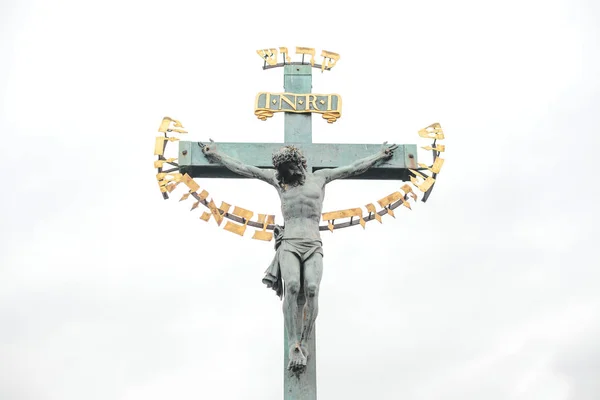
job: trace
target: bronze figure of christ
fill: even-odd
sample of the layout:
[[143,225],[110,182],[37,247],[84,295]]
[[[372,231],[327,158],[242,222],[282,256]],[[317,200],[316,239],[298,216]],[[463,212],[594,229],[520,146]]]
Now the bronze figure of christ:
[[[309,355],[306,344],[312,333],[318,311],[318,301],[319,287],[323,270],[323,253],[319,227],[326,185],[334,180],[348,178],[363,173],[380,162],[391,158],[397,146],[384,143],[380,152],[345,166],[311,172],[307,170],[306,160],[299,149],[293,146],[285,146],[272,156],[273,169],[265,169],[245,164],[219,151],[212,139],[210,144],[203,145],[203,153],[211,161],[219,163],[235,173],[245,177],[259,179],[275,187],[280,197],[284,226],[278,226],[274,229],[276,254],[263,279],[265,284],[283,298],[284,321],[289,343],[289,362],[287,368],[292,371],[300,373],[305,369]],[[298,310],[298,294],[303,287],[306,301],[303,310]],[[303,313],[301,330],[297,330],[297,312]]]

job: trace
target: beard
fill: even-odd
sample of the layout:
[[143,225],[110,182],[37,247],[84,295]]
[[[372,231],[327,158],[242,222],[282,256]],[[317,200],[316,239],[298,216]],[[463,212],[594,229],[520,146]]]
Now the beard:
[[285,189],[286,186],[293,186],[293,187],[304,184],[306,176],[303,171],[297,171],[290,173],[288,169],[288,171],[284,171],[277,170],[277,179],[281,187]]

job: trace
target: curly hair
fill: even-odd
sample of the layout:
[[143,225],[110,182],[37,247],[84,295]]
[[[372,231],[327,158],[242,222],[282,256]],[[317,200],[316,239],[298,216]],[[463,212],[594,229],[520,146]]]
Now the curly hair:
[[[277,153],[272,154],[272,159],[273,165],[277,170],[281,164],[290,163],[290,162],[303,167],[305,170],[307,167],[307,163],[306,159],[303,155],[299,149],[294,146],[286,146],[281,148]],[[283,177],[277,174],[277,179],[280,186],[284,188],[288,184]],[[296,184],[304,184],[304,176],[297,182],[293,182]]]
[[282,164],[288,162],[292,162],[298,165],[302,165],[306,169],[306,159],[303,155],[299,149],[294,146],[285,146],[276,153],[272,154],[272,161],[275,168],[277,168]]

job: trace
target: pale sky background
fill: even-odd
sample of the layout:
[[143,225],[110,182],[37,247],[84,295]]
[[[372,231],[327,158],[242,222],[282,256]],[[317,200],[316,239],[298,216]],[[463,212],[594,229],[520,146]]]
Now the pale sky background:
[[[341,53],[341,60],[330,73],[314,72],[313,91],[343,95],[343,117],[333,125],[313,116],[314,141],[349,143],[419,143],[417,130],[439,120],[446,132],[447,160],[431,198],[378,223],[323,234],[325,261],[317,329],[319,399],[494,400],[595,400],[600,398],[600,293],[597,160],[600,107],[599,5],[597,1],[461,1],[359,2],[327,1],[279,2],[3,1],[0,6],[0,122],[3,138],[1,168],[6,172],[0,204],[0,400],[282,399],[283,384],[283,320],[280,300],[260,282],[274,253],[273,244],[251,240],[251,230],[242,238],[199,220],[200,210],[189,213],[190,203],[163,200],[156,185],[152,151],[157,128],[164,115],[182,120],[191,140],[282,142],[283,115],[262,123],[252,113],[257,91],[282,91],[282,69],[262,71],[256,48],[308,46]],[[197,179],[215,198],[262,213],[279,212],[276,192],[260,181]],[[325,211],[366,205],[398,189],[400,182],[346,181],[329,186]]]

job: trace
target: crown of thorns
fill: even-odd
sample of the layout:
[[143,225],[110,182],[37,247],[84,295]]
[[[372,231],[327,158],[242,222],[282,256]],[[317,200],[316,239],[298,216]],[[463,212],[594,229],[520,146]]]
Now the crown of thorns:
[[300,150],[294,146],[286,146],[282,148],[276,153],[272,155],[272,159],[274,167],[277,168],[284,163],[291,162],[296,164],[301,165],[306,169],[306,158],[302,154]]

